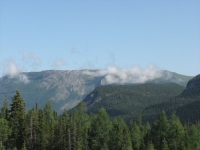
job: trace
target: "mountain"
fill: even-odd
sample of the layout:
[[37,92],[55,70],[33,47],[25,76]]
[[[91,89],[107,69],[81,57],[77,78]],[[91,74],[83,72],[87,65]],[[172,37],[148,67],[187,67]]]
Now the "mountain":
[[[43,107],[49,98],[53,105],[53,107],[56,111],[61,112],[65,108],[68,110],[72,108],[78,104],[82,100],[92,91],[97,87],[109,84],[107,76],[117,78],[113,84],[119,84],[118,80],[122,81],[121,80],[120,76],[116,75],[113,77],[106,73],[102,74],[102,70],[68,70],[64,71],[56,70],[47,70],[49,71],[33,72],[23,72],[17,75],[13,76],[5,76],[0,79],[0,107],[3,103],[5,95],[9,101],[14,95],[16,90],[19,90],[26,104],[26,108],[29,109],[33,107],[37,102],[39,107]],[[182,75],[167,71],[161,71],[161,75],[157,78],[152,79],[147,81],[153,83],[168,83],[170,82],[177,83],[184,86],[187,84],[188,80],[193,77]],[[125,82],[124,85],[131,84],[135,83],[129,83]],[[126,76],[134,76],[129,74]],[[122,82],[119,83],[122,84]]]
[[158,104],[152,105],[148,107],[146,107],[144,111],[143,116],[150,114],[148,113],[154,111],[155,114],[159,114],[163,109],[169,116],[172,112],[176,112],[176,113],[180,118],[182,122],[188,122],[186,121],[194,122],[200,119],[200,96],[200,75],[197,75],[188,82],[186,87],[181,94],[178,95],[172,99],[171,99],[168,101]]
[[[98,111],[101,107],[105,108],[108,113],[111,117],[112,118],[119,116],[123,117],[125,120],[129,120],[135,118],[139,115],[144,113],[145,108],[153,105],[160,104],[164,102],[166,102],[170,99],[180,94],[180,93],[186,88],[182,86],[175,83],[156,84],[152,83],[144,83],[146,84],[134,85],[112,85],[102,86],[97,88],[86,97],[83,101],[85,104],[87,113],[97,113]],[[152,114],[155,112],[152,110],[147,113],[149,114],[147,115]]]
[[27,77],[29,81],[28,83],[24,83],[19,80],[18,77],[12,78],[5,76],[0,80],[0,95],[3,100],[5,94],[9,100],[14,95],[16,90],[20,90],[22,96],[25,101],[27,108],[28,109],[32,108],[37,103],[41,107],[45,104],[47,99],[50,99],[53,105],[54,109],[58,110],[58,111],[62,109],[62,107],[69,109],[73,107],[81,100],[91,91],[96,87],[100,85],[100,80],[101,82],[102,77],[91,77],[83,73],[85,70],[73,71],[60,71],[51,70],[47,71],[22,73],[24,74],[22,75]]

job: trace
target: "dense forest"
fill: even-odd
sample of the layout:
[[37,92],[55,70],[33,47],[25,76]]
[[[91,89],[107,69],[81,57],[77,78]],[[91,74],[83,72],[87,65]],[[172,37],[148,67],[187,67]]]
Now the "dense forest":
[[184,124],[181,123],[179,118],[174,112],[169,119],[167,118],[164,110],[157,119],[151,124],[142,122],[142,118],[140,116],[126,124],[120,117],[111,120],[104,108],[99,109],[98,113],[89,115],[84,112],[84,103],[80,103],[77,108],[68,114],[65,109],[61,115],[59,115],[52,108],[50,101],[47,101],[43,109],[37,107],[37,105],[30,110],[26,111],[24,101],[18,90],[12,99],[10,107],[8,107],[8,102],[5,98],[0,114],[0,149],[15,150],[90,150],[195,150],[200,149],[200,121],[193,124],[188,122]]
[[[185,88],[185,87],[179,85],[174,83],[157,84],[151,83],[144,83],[146,84],[130,85],[114,85],[100,86],[98,87],[93,91],[89,94],[87,96],[83,101],[86,106],[86,110],[88,114],[92,113],[96,114],[101,107],[105,108],[110,117],[113,118],[120,116],[121,117],[127,122],[141,114],[142,115],[145,122],[150,120],[154,120],[159,116],[151,117],[152,116],[156,114],[160,114],[163,110],[159,110],[160,106],[155,108],[153,106],[159,105],[165,102],[170,102],[173,98],[182,93]],[[169,110],[162,106],[161,108],[167,110],[165,111]]]

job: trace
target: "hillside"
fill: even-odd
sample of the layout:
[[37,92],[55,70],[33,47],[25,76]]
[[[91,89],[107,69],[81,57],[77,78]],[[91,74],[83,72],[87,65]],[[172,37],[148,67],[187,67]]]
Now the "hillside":
[[[64,71],[54,70],[47,70],[49,71],[33,72],[24,72],[15,77],[5,76],[0,79],[0,105],[2,105],[5,95],[9,101],[13,96],[16,90],[19,90],[26,103],[27,110],[33,107],[37,102],[39,107],[43,107],[47,99],[50,99],[53,105],[54,109],[61,113],[64,108],[68,110],[72,108],[78,104],[82,100],[92,91],[97,87],[108,84],[106,81],[109,74],[101,74],[102,70],[68,70]],[[182,75],[167,71],[162,71],[160,77],[152,80],[146,81],[153,83],[171,83],[169,82],[177,83],[184,86],[187,84],[188,80],[193,77]],[[120,77],[114,76],[117,78],[120,80]],[[128,77],[132,75],[127,74]],[[118,82],[114,83],[118,85]],[[131,84],[129,83],[123,83],[126,84]]]
[[59,112],[63,108],[69,109],[77,105],[77,103],[91,91],[96,87],[100,85],[100,80],[101,82],[102,77],[92,77],[83,73],[85,70],[73,71],[57,71],[49,70],[51,71],[34,72],[22,73],[29,79],[29,83],[23,84],[25,83],[21,82],[16,78],[10,78],[7,76],[3,77],[0,81],[0,96],[2,100],[0,104],[2,104],[5,94],[9,100],[14,94],[16,90],[19,90],[22,96],[26,103],[27,109],[33,108],[37,102],[40,107],[43,107],[47,99],[50,99],[52,103],[54,108]]
[[172,99],[169,100],[169,101],[158,104],[152,105],[144,109],[143,114],[143,116],[148,116],[149,112],[154,112],[154,114],[158,114],[161,113],[162,110],[166,111],[169,116],[172,112],[176,112],[177,115],[180,116],[181,121],[184,122],[190,120],[190,122],[194,122],[200,119],[200,115],[199,117],[200,111],[200,75],[198,75],[189,81],[184,91],[179,95],[178,95]]
[[[121,85],[116,85],[102,86],[97,88],[86,97],[83,101],[85,103],[86,109],[88,113],[97,113],[97,112],[101,107],[105,108],[109,115],[112,117],[122,116],[125,120],[129,120],[136,117],[140,114],[142,114],[144,109],[149,106],[157,104],[162,104],[160,103],[165,102],[179,94],[184,90],[184,87],[174,83],[159,84],[147,83],[145,84],[137,85],[133,86]],[[148,112],[148,114],[153,114],[153,110],[152,112]]]

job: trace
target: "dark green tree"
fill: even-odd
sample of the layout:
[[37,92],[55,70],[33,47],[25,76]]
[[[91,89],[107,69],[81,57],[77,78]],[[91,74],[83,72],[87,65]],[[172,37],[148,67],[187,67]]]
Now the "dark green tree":
[[173,113],[170,121],[169,122],[169,129],[167,141],[168,141],[169,149],[183,149],[183,147],[181,147],[185,144],[183,144],[185,132],[184,133],[184,129],[179,119],[175,114],[176,113]]
[[147,150],[155,150],[154,147],[154,145],[150,142],[149,144],[148,142]]
[[160,150],[170,150],[168,146],[167,141],[166,142],[165,137],[162,142],[162,149]]
[[118,150],[132,150],[132,146],[130,137],[130,133],[128,128],[124,121],[120,118],[116,119],[112,122],[112,127],[110,133],[110,139],[111,139],[109,143],[109,149]]
[[44,120],[45,122],[44,127],[45,129],[44,136],[46,143],[45,145],[46,149],[50,150],[53,149],[54,145],[54,140],[53,142],[54,137],[55,121],[55,115],[54,115],[52,106],[50,100],[48,100],[45,105],[44,108]]
[[11,108],[9,112],[10,112],[9,119],[9,124],[12,131],[10,136],[9,139],[9,147],[13,148],[14,147],[18,148],[16,149],[21,149],[24,141],[25,129],[25,105],[24,101],[21,96],[19,91],[16,91],[16,93],[12,99]]
[[8,103],[6,96],[4,100],[3,106],[0,111],[0,118],[5,118],[7,120],[9,116]]
[[25,139],[27,146],[27,148],[33,150],[31,149],[35,149],[37,148],[37,144],[38,128],[38,120],[37,109],[33,108],[30,110],[29,110],[26,116],[26,139]]
[[157,121],[153,123],[152,127],[150,133],[151,131],[150,136],[152,141],[154,145],[154,148],[157,149],[162,149],[162,144],[164,139],[167,139],[169,131],[169,124],[168,120],[164,111],[163,111]]
[[104,108],[101,108],[96,116],[92,119],[91,126],[89,133],[90,139],[89,145],[91,150],[104,150],[108,149],[108,143],[110,139],[109,135],[110,127],[111,129],[111,124],[109,120],[109,117]]
[[132,123],[132,121],[129,126],[131,127],[129,127],[130,129],[130,133],[131,137],[132,145],[134,149],[139,150],[140,146],[141,146],[142,136],[140,129],[140,127],[136,122]]
[[5,143],[7,141],[9,136],[11,132],[11,129],[9,128],[8,121],[6,119],[2,118],[0,118],[0,144],[1,142],[0,146],[1,146],[5,145],[4,141]]

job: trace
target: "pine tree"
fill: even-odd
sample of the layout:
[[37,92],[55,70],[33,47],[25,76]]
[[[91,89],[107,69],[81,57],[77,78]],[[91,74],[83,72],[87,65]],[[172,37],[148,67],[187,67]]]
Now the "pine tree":
[[157,121],[153,123],[150,133],[151,139],[154,145],[155,149],[161,149],[162,147],[162,141],[168,137],[169,127],[168,119],[167,118],[164,111],[163,111]]
[[140,129],[140,127],[135,121],[134,123],[130,123],[130,131],[132,143],[132,145],[134,149],[139,150],[141,144],[142,136]]
[[58,149],[63,150],[67,149],[68,145],[66,144],[68,144],[67,140],[68,142],[68,137],[67,130],[69,127],[69,117],[67,113],[66,108],[63,113],[59,118],[60,119],[56,122],[55,129],[55,137],[54,141],[55,141],[54,149]]
[[42,109],[39,109],[37,115],[38,119],[38,123],[37,134],[38,132],[36,139],[37,142],[36,149],[41,150],[47,149],[46,148],[48,142],[46,133],[47,131],[46,132],[45,119],[44,114]]
[[154,147],[154,145],[150,142],[147,147],[147,150],[155,150]]
[[53,111],[52,106],[50,100],[48,100],[45,105],[44,108],[44,112],[45,128],[45,136],[46,144],[46,148],[50,150],[53,148],[54,144],[53,140],[54,138],[54,132],[55,120]]
[[70,124],[71,136],[72,149],[75,150],[79,150],[87,149],[88,147],[88,130],[90,126],[90,122],[89,117],[88,115],[84,113],[84,103],[82,102],[80,103],[79,103],[77,107],[73,112],[70,117]]
[[168,146],[167,142],[164,137],[162,144],[162,149],[160,150],[170,150]]
[[95,150],[108,149],[108,143],[110,138],[109,137],[109,133],[111,125],[110,124],[109,117],[104,108],[101,108],[98,113],[96,117],[92,120],[91,127],[89,132],[90,138],[90,146],[91,150]]
[[130,138],[130,134],[127,126],[124,121],[120,118],[113,120],[112,127],[110,133],[110,139],[111,139],[109,143],[109,149],[119,150],[123,150],[123,149],[127,150],[131,150],[132,148],[131,140]]
[[31,108],[33,109],[29,110],[26,116],[26,136],[27,138],[25,139],[27,146],[28,144],[27,148],[30,149],[36,149],[37,145],[37,141],[38,127],[38,120],[37,111],[36,113],[35,108]]
[[185,132],[184,134],[184,129],[179,119],[175,114],[176,113],[173,113],[170,121],[169,128],[168,136],[167,140],[168,138],[169,148],[172,149],[183,149],[182,145],[183,147],[182,141],[183,143]]
[[21,96],[19,91],[16,91],[16,93],[12,99],[12,102],[10,111],[9,122],[12,132],[10,137],[9,138],[9,145],[12,149],[12,147],[16,147],[17,149],[21,149],[24,141],[25,129],[25,105],[24,101]]
[[0,146],[3,147],[5,141],[6,142],[7,141],[9,136],[11,132],[11,131],[9,127],[8,122],[6,119],[2,118],[0,118]]

